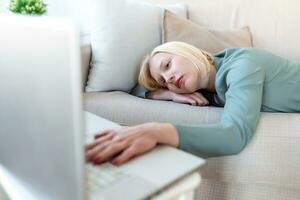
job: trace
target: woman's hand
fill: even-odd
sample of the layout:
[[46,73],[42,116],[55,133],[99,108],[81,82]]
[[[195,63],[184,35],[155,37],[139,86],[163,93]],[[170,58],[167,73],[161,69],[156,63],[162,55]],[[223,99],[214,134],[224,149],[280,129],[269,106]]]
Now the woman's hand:
[[171,90],[161,88],[154,91],[152,91],[148,93],[147,97],[151,99],[166,100],[171,100],[178,103],[183,103],[190,104],[194,106],[205,106],[209,104],[209,102],[201,93],[197,92],[186,94],[180,94],[170,91]]
[[192,93],[188,94],[180,94],[172,92],[171,95],[171,97],[172,101],[180,103],[185,103],[190,104],[194,106],[204,106],[209,104],[209,102],[201,93],[197,92]]
[[95,163],[99,164],[108,161],[112,160],[112,163],[118,165],[128,161],[129,160],[134,157],[145,153],[149,151],[155,147],[159,143],[168,144],[174,146],[178,146],[178,138],[176,129],[172,125],[165,123],[148,123],[130,127],[127,126],[112,130],[107,130],[95,135],[95,139],[92,143],[85,146],[85,150],[86,160]]

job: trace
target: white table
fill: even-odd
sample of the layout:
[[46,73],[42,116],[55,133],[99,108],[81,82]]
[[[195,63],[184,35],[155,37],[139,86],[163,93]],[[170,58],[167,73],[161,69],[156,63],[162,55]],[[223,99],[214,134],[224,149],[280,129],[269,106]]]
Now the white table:
[[165,190],[160,194],[152,198],[151,200],[191,200],[195,199],[195,191],[201,182],[201,177],[199,173],[195,172],[183,178],[177,182],[174,183]]
[[[194,198],[195,190],[199,185],[201,181],[201,177],[199,173],[196,172],[189,175],[174,183],[159,194],[150,199],[153,200],[193,200]],[[0,184],[0,200],[11,200],[3,189]]]

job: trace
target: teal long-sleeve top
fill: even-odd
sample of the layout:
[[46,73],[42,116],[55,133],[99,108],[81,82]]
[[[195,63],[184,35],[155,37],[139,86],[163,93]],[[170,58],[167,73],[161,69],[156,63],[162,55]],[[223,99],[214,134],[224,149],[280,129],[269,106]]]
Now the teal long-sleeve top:
[[[260,111],[269,112],[300,112],[300,63],[283,58],[262,50],[251,48],[228,48],[214,54],[217,72],[215,82],[216,91],[219,98],[225,103],[223,113],[220,121],[212,124],[173,124],[176,128],[179,135],[179,148],[186,151],[201,157],[210,157],[235,154],[239,153],[246,145],[251,138],[256,129],[260,115]],[[140,91],[139,96],[145,96]]]

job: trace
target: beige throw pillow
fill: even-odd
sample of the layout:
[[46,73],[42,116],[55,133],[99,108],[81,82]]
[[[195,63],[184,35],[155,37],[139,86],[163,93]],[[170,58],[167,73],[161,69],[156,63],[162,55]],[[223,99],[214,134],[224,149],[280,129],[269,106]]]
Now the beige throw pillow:
[[215,53],[225,48],[234,47],[252,47],[252,41],[251,34],[248,27],[237,29],[221,30],[217,30],[207,27],[199,25],[187,19],[180,18],[173,13],[167,10],[164,10],[163,20],[162,25],[162,39],[163,43],[173,41],[180,41],[185,42],[207,51],[213,53]]

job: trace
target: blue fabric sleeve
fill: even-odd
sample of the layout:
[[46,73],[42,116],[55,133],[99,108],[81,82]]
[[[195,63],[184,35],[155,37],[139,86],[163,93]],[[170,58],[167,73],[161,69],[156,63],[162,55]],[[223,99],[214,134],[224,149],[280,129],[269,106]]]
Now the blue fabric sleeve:
[[139,84],[137,84],[132,90],[130,93],[131,94],[142,98],[146,98],[146,94],[148,91],[146,88]]
[[251,137],[255,130],[259,119],[262,100],[263,85],[265,74],[263,69],[249,61],[238,62],[237,67],[231,67],[230,70],[224,70],[222,75],[227,86],[227,90],[225,93],[225,98],[226,100],[223,114],[219,123],[211,124],[197,124],[193,125],[187,124],[174,124],[179,134],[179,148],[186,151],[201,157],[209,157],[235,154],[239,153],[245,146]]

